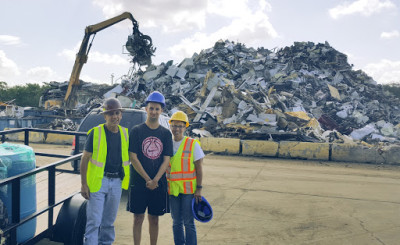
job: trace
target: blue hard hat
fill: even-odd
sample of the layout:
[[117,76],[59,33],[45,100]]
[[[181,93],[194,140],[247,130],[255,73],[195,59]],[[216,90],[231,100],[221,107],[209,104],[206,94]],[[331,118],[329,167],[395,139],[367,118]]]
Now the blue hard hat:
[[146,105],[150,102],[160,103],[164,109],[165,105],[165,98],[160,92],[156,91],[155,91],[151,93],[147,98],[145,102]]
[[194,218],[199,221],[204,223],[208,222],[212,219],[213,215],[213,211],[211,206],[206,199],[202,195],[202,200],[199,202],[197,204],[195,198],[192,199],[192,210]]

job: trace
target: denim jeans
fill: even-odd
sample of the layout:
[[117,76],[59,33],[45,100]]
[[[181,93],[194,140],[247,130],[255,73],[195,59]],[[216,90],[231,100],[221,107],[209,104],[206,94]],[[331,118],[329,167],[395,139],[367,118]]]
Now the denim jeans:
[[[196,245],[197,243],[196,227],[195,226],[194,219],[191,206],[192,200],[194,196],[193,194],[181,194],[177,197],[170,195],[170,206],[171,214],[173,221],[173,232],[175,245]],[[184,225],[185,231],[183,228]]]
[[110,245],[114,242],[115,238],[114,222],[116,218],[121,197],[122,191],[120,178],[112,178],[104,177],[102,180],[102,185],[99,191],[97,192],[90,193],[90,198],[87,203],[87,211],[86,209],[87,219],[86,228],[84,238],[84,245]]

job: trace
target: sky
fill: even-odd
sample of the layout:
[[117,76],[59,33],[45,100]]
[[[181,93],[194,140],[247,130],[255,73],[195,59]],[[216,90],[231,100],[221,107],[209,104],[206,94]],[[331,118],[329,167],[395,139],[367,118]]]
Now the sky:
[[[329,43],[332,47],[348,56],[348,62],[354,65],[353,69],[357,70],[361,69],[381,84],[395,82],[400,83],[400,0],[208,0],[66,0],[62,1],[46,0],[0,0],[0,80],[11,86],[54,81],[60,82],[69,81],[75,58],[83,38],[85,27],[98,23],[127,11],[131,13],[139,24],[139,29],[143,34],[151,37],[156,50],[155,55],[152,60],[155,65],[172,60],[176,64],[202,50],[210,48],[220,39],[244,44],[248,47],[263,47],[270,50],[290,46],[297,42]],[[80,78],[87,82],[112,84],[120,82],[123,76],[130,74],[132,66],[130,59],[123,46],[132,32],[132,21],[124,20],[96,34],[87,62],[83,67]]]

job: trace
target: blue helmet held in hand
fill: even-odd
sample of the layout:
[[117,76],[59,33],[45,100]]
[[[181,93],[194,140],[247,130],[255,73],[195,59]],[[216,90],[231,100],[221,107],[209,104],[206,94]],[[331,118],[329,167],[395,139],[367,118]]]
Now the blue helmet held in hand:
[[213,215],[213,211],[211,206],[206,199],[202,196],[202,200],[199,202],[197,204],[195,198],[192,199],[192,210],[194,218],[199,221],[204,223],[208,222],[212,219]]
[[146,107],[149,102],[153,102],[161,104],[162,108],[166,107],[165,106],[165,98],[160,92],[156,91],[155,91],[151,93],[147,98],[145,102],[146,105]]

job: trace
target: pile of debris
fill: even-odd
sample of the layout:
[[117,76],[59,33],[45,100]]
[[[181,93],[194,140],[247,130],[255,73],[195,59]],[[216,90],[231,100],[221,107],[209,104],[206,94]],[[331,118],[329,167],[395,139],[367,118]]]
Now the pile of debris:
[[[108,91],[114,87],[106,84],[97,84],[86,82],[80,79],[79,91],[77,91],[77,106],[75,112],[74,111],[75,116],[85,116],[89,111],[102,105],[103,99],[104,94]],[[54,81],[49,83],[48,82],[49,88],[42,95],[40,101],[39,106],[48,109],[55,110],[59,110],[60,115],[66,114],[65,113],[62,107],[63,101],[68,88],[68,81],[60,83]]]
[[243,139],[293,139],[305,141],[321,141],[325,142],[355,140],[398,142],[400,137],[400,116],[399,99],[387,92],[370,77],[360,70],[355,71],[347,61],[347,56],[331,47],[328,43],[296,42],[292,46],[277,50],[247,48],[243,44],[226,41],[219,41],[213,47],[184,60],[178,65],[174,65],[172,61],[155,66],[148,67],[146,71],[136,73],[129,79],[123,81],[120,96],[131,98],[135,107],[142,107],[146,97],[151,91],[158,90],[167,96],[167,110],[171,113],[179,109],[189,114],[192,124],[192,132],[201,136],[228,137],[235,137]]
[[[352,66],[347,61],[347,56],[331,47],[328,43],[296,42],[291,46],[276,50],[247,48],[245,45],[228,41],[219,41],[212,47],[185,59],[178,66],[169,61],[156,66],[152,65],[147,67],[146,71],[137,71],[103,96],[116,96],[126,107],[141,108],[144,104],[145,99],[150,92],[157,90],[165,94],[167,106],[166,112],[171,114],[177,110],[183,110],[190,116],[191,125],[189,133],[199,136],[232,137],[243,139],[282,140],[292,140],[318,142],[347,142],[355,140],[362,140],[370,143],[377,142],[400,143],[400,116],[399,99],[387,92],[370,77],[360,70],[352,70]],[[80,103],[81,108],[86,103]]]

